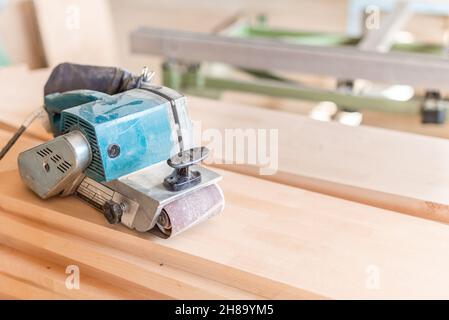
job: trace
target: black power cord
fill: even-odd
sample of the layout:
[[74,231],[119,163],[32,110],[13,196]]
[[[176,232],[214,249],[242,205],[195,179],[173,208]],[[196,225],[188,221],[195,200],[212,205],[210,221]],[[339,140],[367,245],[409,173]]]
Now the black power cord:
[[17,141],[20,137],[26,130],[37,118],[41,116],[44,111],[44,110],[41,106],[40,108],[29,115],[19,128],[14,134],[13,136],[1,150],[0,153],[0,160],[4,157]]

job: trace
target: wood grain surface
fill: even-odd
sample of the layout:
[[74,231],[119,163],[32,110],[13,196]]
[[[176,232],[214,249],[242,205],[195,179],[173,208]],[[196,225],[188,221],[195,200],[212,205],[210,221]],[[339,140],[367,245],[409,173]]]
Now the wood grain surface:
[[[100,213],[74,197],[42,201],[24,187],[15,171],[0,173],[0,180],[9,182],[0,185],[0,239],[6,245],[62,265],[75,264],[90,276],[118,286],[124,286],[146,297],[151,297],[155,293],[174,298],[336,298],[447,298],[449,281],[446,271],[449,266],[449,258],[444,254],[449,248],[449,227],[438,223],[347,201],[279,184],[220,170],[224,177],[222,184],[227,203],[224,213],[172,239],[162,240],[150,234],[139,234],[120,226],[109,226]],[[377,279],[373,288],[370,277]]]

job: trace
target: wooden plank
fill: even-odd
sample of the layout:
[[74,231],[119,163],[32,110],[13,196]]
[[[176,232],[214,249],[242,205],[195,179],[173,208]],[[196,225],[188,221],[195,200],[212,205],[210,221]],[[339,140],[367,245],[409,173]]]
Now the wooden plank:
[[[225,213],[170,240],[159,239],[149,234],[137,234],[121,226],[114,227],[106,224],[102,216],[76,198],[59,198],[43,202],[24,188],[15,172],[1,173],[0,180],[10,182],[0,186],[0,207],[5,213],[0,214],[0,235],[21,248],[38,251],[40,255],[53,255],[58,259],[64,258],[96,269],[125,278],[134,277],[120,273],[117,269],[134,270],[130,252],[144,259],[147,269],[150,261],[186,271],[234,287],[241,286],[247,290],[271,298],[294,297],[298,298],[311,297],[316,293],[329,298],[449,298],[449,276],[446,271],[449,266],[449,258],[444,254],[449,248],[449,226],[302,190],[233,173],[219,171],[225,176],[222,185],[227,202]],[[95,266],[88,256],[95,253],[107,266]],[[378,272],[379,286],[370,287],[370,272]],[[150,271],[140,269],[139,283],[145,283]],[[168,280],[166,289],[172,294]]]
[[0,273],[0,290],[3,292],[8,292],[5,296],[11,299],[20,299],[47,300],[51,299],[55,300],[66,299],[68,298],[64,296],[45,289],[40,288],[26,282],[21,281],[13,277]]
[[[264,165],[236,164],[235,158],[226,155],[223,146],[217,156],[216,150],[212,156],[218,159],[214,165],[230,170],[294,186],[413,215],[445,222],[449,222],[449,199],[446,194],[449,187],[449,172],[447,164],[449,160],[449,141],[443,139],[363,126],[359,127],[351,127],[333,123],[318,122],[299,115],[255,108],[243,105],[212,101],[195,97],[189,97],[189,108],[191,116],[203,131],[210,129],[219,131],[224,138],[226,129],[278,129],[278,153],[273,154],[273,160],[278,154],[278,170],[272,175],[260,175],[259,168]],[[204,144],[208,144],[212,149],[218,144],[212,144],[207,139],[208,134],[204,134]],[[219,164],[227,161],[230,164]]]
[[[121,288],[101,281],[84,274],[81,275],[82,283],[79,289],[68,289],[65,284],[67,277],[64,267],[54,263],[42,259],[42,257],[37,258],[14,249],[3,246],[0,249],[0,274],[28,284],[32,286],[46,290],[62,297],[73,299],[96,299],[100,298],[107,299],[125,299],[138,298],[142,299],[144,296],[129,292],[126,288]],[[12,292],[10,287],[2,287],[0,284],[0,291],[8,295]],[[17,298],[27,298],[23,294]],[[43,298],[43,296],[39,296],[36,298]]]
[[[20,181],[15,171],[0,174],[0,181],[8,181],[0,185],[0,227],[0,237],[20,248],[61,261],[74,260],[98,271],[100,267],[81,255],[89,240],[95,252],[121,252],[119,257],[108,257],[112,265],[116,263],[114,259],[127,260],[129,268],[133,268],[129,258],[130,253],[140,259],[191,273],[202,278],[271,298],[303,298],[318,297],[313,293],[332,298],[387,298],[448,297],[447,259],[443,252],[447,251],[449,231],[447,226],[310,192],[221,170],[224,177],[222,184],[227,202],[225,213],[171,240],[160,240],[148,234],[137,234],[121,226],[111,228],[100,214],[75,198],[57,198],[44,202],[28,191]],[[380,288],[367,287],[368,275],[373,270],[379,270]],[[109,269],[108,274],[113,276],[116,271]],[[68,242],[71,246],[69,251],[64,250]],[[46,247],[40,243],[50,243]]]
[[[50,71],[49,69],[42,69],[31,71],[24,65],[16,65],[9,67],[0,69],[0,83],[2,87],[0,103],[0,121],[9,125],[17,127],[24,121],[29,114],[39,107],[43,105],[43,87],[48,78]],[[50,136],[43,127],[40,121],[36,121],[26,132],[41,139],[48,139]]]
[[94,65],[117,65],[117,49],[115,45],[114,32],[111,14],[109,6],[109,1],[103,0],[34,0],[36,13],[38,20],[39,30],[42,38],[46,59],[49,66],[54,66],[57,64],[68,61],[75,63],[82,63]]
[[[445,266],[449,262],[444,253],[449,248],[445,239],[449,237],[449,230],[447,226],[395,213],[323,196],[298,189],[272,183],[264,183],[258,179],[222,172],[224,179],[222,185],[227,201],[227,208],[223,216],[195,231],[190,232],[167,245],[193,254],[212,257],[226,265],[238,266],[256,274],[264,274],[290,284],[299,284],[304,288],[331,298],[375,298],[448,296],[447,280],[439,277],[445,273]],[[367,285],[371,269],[378,270],[381,283],[378,290]],[[212,243],[206,246],[203,242],[204,237]]]
[[158,264],[152,261],[140,259],[129,252],[118,251],[106,246],[87,240],[75,235],[68,235],[58,230],[48,228],[43,224],[36,224],[24,219],[5,213],[0,213],[2,224],[0,233],[3,243],[35,254],[42,258],[47,258],[67,265],[71,264],[79,266],[81,271],[95,277],[115,284],[121,287],[148,297],[155,297],[154,292],[159,293],[158,298],[197,299],[224,299],[233,297],[243,299],[253,298],[257,296],[241,294],[239,290],[233,289],[175,269],[165,265]]
[[4,1],[1,9],[0,32],[1,44],[5,51],[9,59],[12,64],[19,63],[25,63],[31,68],[41,68],[45,66],[45,59],[37,25],[37,21],[32,0],[13,0],[8,2]]

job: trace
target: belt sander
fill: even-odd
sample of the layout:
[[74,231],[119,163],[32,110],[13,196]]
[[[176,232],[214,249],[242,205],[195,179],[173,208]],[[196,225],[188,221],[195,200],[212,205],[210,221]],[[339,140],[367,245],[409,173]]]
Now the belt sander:
[[139,232],[151,231],[164,238],[175,235],[192,226],[221,212],[224,207],[224,196],[217,183],[222,176],[200,165],[201,161],[209,154],[207,148],[194,146],[193,125],[188,115],[185,96],[167,87],[151,85],[150,81],[153,74],[145,68],[139,77],[117,68],[86,66],[70,64],[61,64],[54,69],[45,86],[44,108],[48,116],[54,139],[21,153],[18,160],[20,174],[24,183],[41,198],[45,199],[55,196],[76,195],[101,211],[110,224],[120,223]]

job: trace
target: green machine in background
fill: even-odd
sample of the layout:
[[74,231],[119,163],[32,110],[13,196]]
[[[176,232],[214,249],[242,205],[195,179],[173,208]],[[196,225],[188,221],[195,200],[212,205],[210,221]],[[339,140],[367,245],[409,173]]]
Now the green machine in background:
[[[186,63],[182,61],[170,59],[166,61],[163,66],[164,85],[192,94],[212,98],[219,98],[222,93],[226,91],[243,92],[275,97],[313,101],[332,101],[342,110],[360,112],[364,110],[372,110],[408,114],[421,114],[422,123],[444,123],[446,117],[447,101],[443,99],[439,91],[430,88],[420,96],[413,95],[404,99],[396,99],[376,93],[364,92],[355,92],[353,79],[337,79],[337,84],[335,90],[327,90],[308,86],[299,82],[273,73],[267,70],[256,70],[244,68],[234,68],[238,71],[250,76],[249,80],[243,80],[226,76],[217,76],[206,72],[200,63]],[[357,47],[363,39],[362,37],[352,37],[344,35],[315,32],[303,32],[269,27],[266,15],[257,16],[256,23],[240,22],[236,18],[233,24],[219,31],[219,34],[234,38],[245,39],[259,39],[279,41],[285,43],[325,47]],[[418,53],[441,57],[446,55],[447,49],[444,45],[420,43],[392,43],[390,52]]]
[[[0,40],[0,67],[10,65],[10,60]],[[1,10],[7,5],[8,1],[9,0],[0,0],[0,10]]]
[[0,45],[0,67],[4,66],[8,66],[11,63],[9,58],[6,53],[6,52],[2,46],[1,47],[1,42]]

